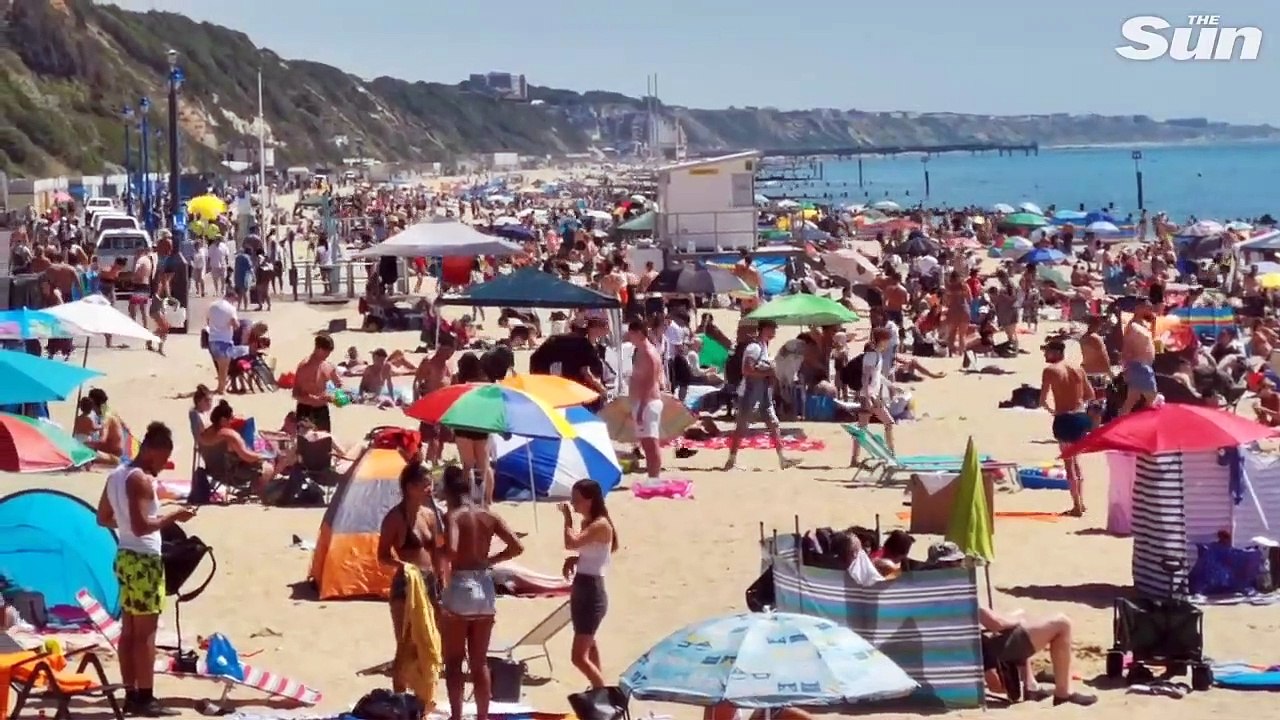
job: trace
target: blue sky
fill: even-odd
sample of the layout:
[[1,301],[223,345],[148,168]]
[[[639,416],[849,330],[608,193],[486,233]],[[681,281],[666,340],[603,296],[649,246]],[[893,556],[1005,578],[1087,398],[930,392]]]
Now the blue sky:
[[[661,98],[668,103],[700,107],[747,106],[816,107],[1013,114],[1058,112],[1151,115],[1158,118],[1204,116],[1223,121],[1280,124],[1280,45],[1280,0],[1221,0],[1199,7],[1176,2],[1120,0],[978,0],[969,4],[952,0],[534,0],[114,0],[115,4],[135,10],[167,10],[235,28],[287,58],[304,58],[329,63],[363,77],[385,76],[455,83],[473,72],[500,70],[525,73],[530,83],[578,90],[607,89],[641,96],[649,73],[659,74]],[[1256,26],[1264,32],[1261,56],[1254,62],[1134,62],[1115,54],[1123,21],[1136,15],[1158,15],[1179,26],[1193,13],[1220,15],[1224,26]]]

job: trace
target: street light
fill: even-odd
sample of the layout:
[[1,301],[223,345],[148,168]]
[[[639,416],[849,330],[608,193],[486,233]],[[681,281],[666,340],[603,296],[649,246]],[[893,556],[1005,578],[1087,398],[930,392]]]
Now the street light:
[[130,106],[126,105],[121,108],[121,116],[124,127],[124,165],[126,181],[125,200],[126,213],[132,214],[133,210],[132,195],[132,162],[130,144],[130,127],[134,112]]
[[178,91],[184,79],[183,72],[177,63],[178,55],[177,50],[169,49],[167,55],[169,68],[168,77],[168,106],[169,202],[168,213],[170,226],[175,230],[180,206],[179,176],[180,172],[178,136]]
[[930,160],[929,154],[921,157],[921,161],[924,172],[925,197],[928,198],[930,194],[930,177],[928,169],[928,164]]
[[1139,211],[1145,210],[1143,181],[1143,175],[1140,164],[1144,154],[1140,150],[1131,151],[1131,158],[1134,162],[1137,194],[1137,203]]
[[148,118],[151,105],[150,99],[144,96],[140,99],[138,106],[140,117],[140,127],[142,194],[142,204],[144,225],[149,232],[155,230],[152,218],[152,200],[149,161],[150,134],[148,130]]

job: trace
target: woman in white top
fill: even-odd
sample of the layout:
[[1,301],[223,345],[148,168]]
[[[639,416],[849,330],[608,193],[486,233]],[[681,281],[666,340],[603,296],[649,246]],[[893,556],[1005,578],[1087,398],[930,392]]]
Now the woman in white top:
[[[563,571],[566,578],[572,575],[570,609],[574,635],[571,652],[571,661],[586,677],[593,688],[605,687],[606,682],[602,672],[599,652],[595,636],[607,612],[608,601],[604,583],[604,573],[612,555],[618,548],[617,534],[606,507],[602,488],[594,480],[584,479],[575,483],[571,492],[571,504],[560,504],[564,519],[564,543],[566,550],[577,551],[577,555],[566,558]],[[573,510],[582,515],[580,529],[574,530],[572,515]]]
[[[858,416],[858,425],[865,430],[873,414],[883,424],[885,444],[890,453],[894,453],[893,427],[894,421],[888,409],[890,393],[890,383],[886,375],[885,363],[892,338],[891,331],[885,327],[878,327],[872,330],[871,340],[861,358],[861,386],[858,392],[858,399],[862,409]],[[851,464],[856,465],[860,449],[860,444],[855,438]]]
[[170,525],[185,522],[196,515],[193,508],[161,509],[157,498],[155,477],[169,462],[173,448],[172,431],[162,423],[151,423],[147,429],[136,458],[109,474],[96,511],[99,525],[117,530],[119,540],[114,569],[120,588],[122,619],[118,655],[122,678],[126,689],[124,714],[157,717],[174,714],[160,706],[153,693],[156,630],[165,595],[164,567],[161,552],[161,529]]

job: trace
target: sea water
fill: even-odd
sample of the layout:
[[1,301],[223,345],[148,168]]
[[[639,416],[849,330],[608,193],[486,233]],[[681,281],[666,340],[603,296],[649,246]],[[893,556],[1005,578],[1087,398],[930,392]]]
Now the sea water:
[[[1219,144],[1041,149],[1037,156],[955,153],[932,156],[926,164],[919,155],[862,158],[863,187],[858,186],[858,160],[826,160],[821,163],[822,180],[798,183],[765,183],[758,189],[766,195],[813,199],[837,203],[868,203],[888,199],[908,208],[923,203],[930,207],[975,205],[988,208],[997,202],[1013,205],[1029,201],[1045,208],[1053,203],[1059,208],[1092,210],[1111,207],[1121,216],[1138,210],[1134,149],[1140,150],[1144,205],[1151,212],[1165,211],[1177,222],[1191,216],[1224,220],[1255,218],[1267,213],[1280,217],[1280,143]],[[929,174],[929,194],[925,196],[924,170]]]

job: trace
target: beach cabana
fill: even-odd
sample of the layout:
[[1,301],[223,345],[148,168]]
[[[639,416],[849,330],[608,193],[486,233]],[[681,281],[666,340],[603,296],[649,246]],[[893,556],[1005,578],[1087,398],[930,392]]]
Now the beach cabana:
[[772,567],[777,610],[827,618],[848,627],[901,667],[920,687],[909,699],[914,704],[947,710],[982,707],[984,699],[984,688],[977,577],[974,569],[941,569],[903,573],[895,580],[870,587],[857,586],[846,571],[820,568],[801,564],[795,535],[789,534],[763,540],[764,567]]
[[363,597],[387,597],[394,571],[377,560],[377,547],[382,519],[401,499],[398,477],[406,463],[398,450],[368,447],[361,453],[339,485],[324,514],[311,564],[310,579],[315,585],[320,599]]
[[518,244],[502,238],[482,233],[461,222],[440,220],[442,221],[416,223],[387,240],[355,254],[355,259],[387,256],[402,257],[450,257],[509,256],[522,253],[523,249]]

